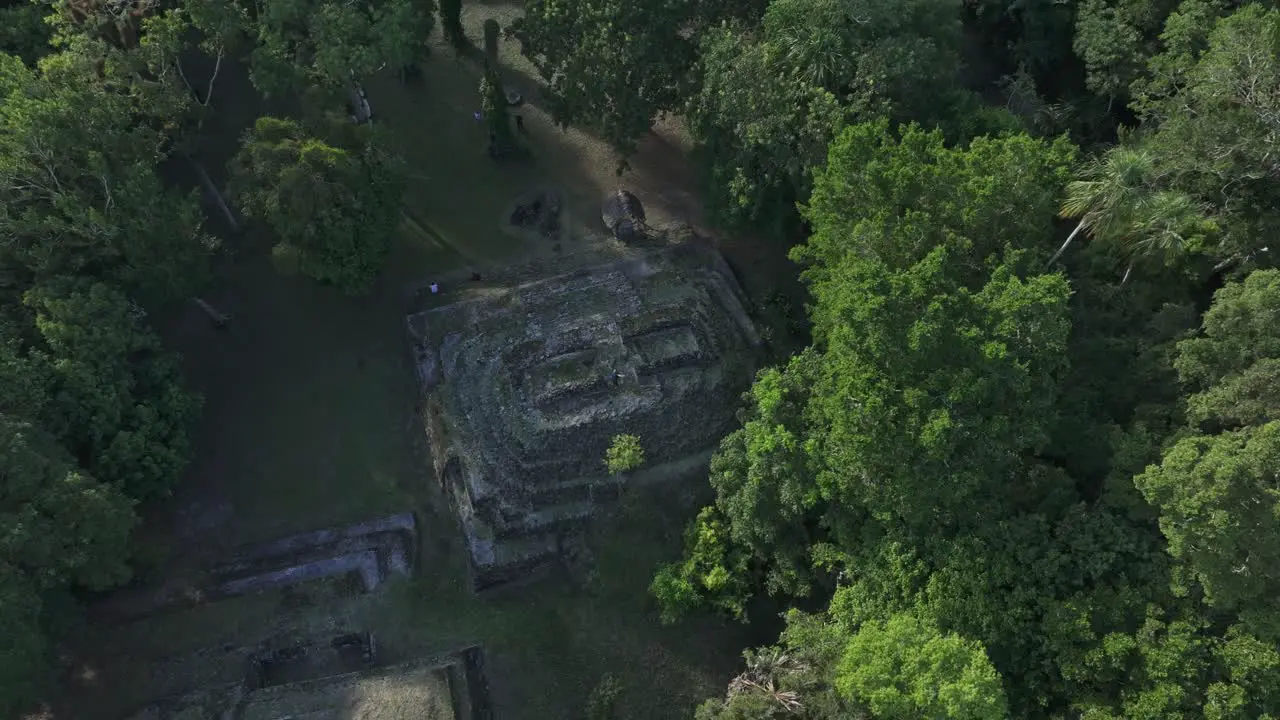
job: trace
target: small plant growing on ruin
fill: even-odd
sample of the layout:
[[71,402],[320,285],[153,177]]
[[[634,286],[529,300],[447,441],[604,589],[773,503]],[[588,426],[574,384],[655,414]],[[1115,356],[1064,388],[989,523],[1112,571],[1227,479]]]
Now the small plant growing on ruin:
[[627,434],[620,434],[613,437],[611,444],[606,453],[605,462],[611,474],[622,474],[640,467],[644,462],[644,452],[638,436]]

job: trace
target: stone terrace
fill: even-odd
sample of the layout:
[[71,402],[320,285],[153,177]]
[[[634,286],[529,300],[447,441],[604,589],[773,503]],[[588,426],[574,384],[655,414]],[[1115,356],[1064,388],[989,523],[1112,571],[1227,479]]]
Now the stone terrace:
[[612,437],[620,432],[639,435],[646,454],[646,469],[633,478],[671,479],[704,469],[708,453],[731,427],[740,395],[750,384],[760,342],[746,309],[747,301],[727,264],[709,244],[693,240],[556,276],[523,281],[506,288],[460,285],[408,317],[408,330],[425,392],[426,423],[432,444],[436,474],[453,501],[468,543],[474,587],[478,590],[513,579],[556,560],[569,536],[590,518],[602,496],[610,496],[620,480],[606,475],[602,457]]

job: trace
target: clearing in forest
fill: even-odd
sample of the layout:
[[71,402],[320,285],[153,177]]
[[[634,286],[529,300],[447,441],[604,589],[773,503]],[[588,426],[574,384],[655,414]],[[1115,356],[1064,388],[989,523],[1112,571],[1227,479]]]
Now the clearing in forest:
[[[54,718],[118,720],[166,698],[180,698],[243,687],[249,666],[260,667],[263,653],[371,636],[381,666],[409,668],[420,658],[450,657],[464,647],[482,646],[495,716],[527,720],[577,718],[592,688],[609,671],[627,678],[622,699],[630,718],[671,718],[724,687],[744,643],[741,633],[710,622],[660,628],[646,590],[654,564],[678,554],[682,531],[698,497],[637,493],[592,527],[594,570],[585,577],[561,577],[484,598],[473,594],[456,519],[435,485],[412,362],[404,337],[406,289],[431,280],[539,259],[553,264],[563,255],[611,242],[600,221],[600,200],[620,186],[637,193],[655,226],[683,220],[701,226],[680,144],[663,133],[646,140],[631,172],[617,179],[613,153],[585,133],[556,129],[538,106],[536,83],[513,42],[502,42],[503,80],[521,88],[531,161],[495,164],[485,154],[484,131],[474,123],[480,68],[437,43],[417,85],[404,85],[392,74],[365,82],[377,118],[395,132],[413,174],[404,209],[404,231],[376,290],[356,300],[298,277],[281,276],[269,263],[266,237],[241,237],[208,300],[235,317],[228,332],[218,332],[195,307],[167,323],[167,338],[184,354],[188,379],[206,398],[194,462],[175,498],[151,514],[138,542],[146,559],[138,584],[191,589],[184,601],[128,623],[104,611],[84,629],[68,665],[68,688]],[[383,544],[340,538],[214,584],[215,575],[258,544],[408,513],[415,518],[412,579],[359,580],[397,556]],[[236,139],[262,106],[245,88],[244,72],[224,72],[202,160],[219,184]],[[564,198],[565,227],[557,243],[504,230],[512,205],[542,188],[555,188]],[[323,712],[351,714],[357,692],[376,694],[379,707],[395,707],[397,680],[401,676],[359,675],[323,687],[335,696]],[[301,564],[316,578],[210,602],[197,589],[289,570]],[[483,20],[495,16],[505,27],[518,11],[513,5],[468,4],[462,16],[470,38],[480,39]],[[187,718],[216,717],[212,700],[187,706]],[[154,705],[152,719],[173,718]],[[325,576],[335,566],[353,571]]]

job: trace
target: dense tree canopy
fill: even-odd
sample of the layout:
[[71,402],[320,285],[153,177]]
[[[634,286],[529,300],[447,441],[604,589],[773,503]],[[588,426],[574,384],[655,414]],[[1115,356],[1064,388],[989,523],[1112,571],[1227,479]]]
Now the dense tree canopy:
[[258,119],[232,166],[232,190],[247,215],[264,221],[279,235],[278,253],[289,256],[304,274],[354,292],[365,289],[379,270],[399,218],[400,182],[394,163],[364,128],[351,129],[336,140],[346,147],[335,146],[311,135],[295,121],[266,117]]
[[154,170],[166,149],[169,138],[144,120],[132,87],[97,75],[92,41],[82,40],[85,46],[45,58],[35,70],[15,58],[0,55],[0,124],[7,130],[0,138],[0,232],[7,240],[0,248],[0,260],[7,272],[0,279],[0,291],[10,294],[32,282],[67,274],[89,274],[118,283],[140,301],[165,300],[183,296],[202,280],[202,264],[209,245],[200,228],[199,208],[194,198],[162,186]]
[[[0,626],[0,715],[13,716],[44,692],[56,637],[50,634],[49,599],[57,594],[104,590],[130,579],[130,534],[136,522],[135,503],[168,494],[182,471],[188,456],[187,430],[200,403],[181,387],[177,363],[144,322],[149,310],[182,300],[205,283],[208,257],[214,245],[203,231],[197,199],[162,182],[157,166],[190,134],[193,106],[176,61],[188,26],[177,9],[104,24],[91,3],[76,8],[30,3],[22,13],[6,6],[6,17],[40,21],[42,35],[29,25],[10,25],[0,45],[22,57],[0,53]],[[40,19],[56,9],[52,25]]]
[[303,89],[310,83],[333,85],[344,82],[351,76],[364,77],[388,65],[396,68],[416,62],[423,55],[426,39],[435,21],[435,3],[431,0],[383,0],[376,2],[337,2],[329,0],[263,0],[253,9],[247,31],[255,43],[250,58],[251,77],[255,86],[267,93],[282,93]]
[[1243,282],[1231,284],[1219,291],[1203,322],[1203,335],[1180,342],[1175,364],[1183,381],[1194,391],[1187,401],[1191,426],[1186,434],[1166,450],[1160,462],[1135,479],[1139,489],[1160,514],[1160,527],[1169,542],[1170,555],[1185,562],[1191,578],[1202,587],[1208,604],[1238,612],[1274,640],[1280,638],[1280,606],[1275,605],[1280,582],[1280,484],[1280,407],[1276,384],[1280,358],[1280,271],[1268,270],[1251,273]]
[[908,3],[831,0],[777,0],[770,4],[759,26],[740,25],[723,27],[702,37],[699,88],[688,105],[691,132],[703,145],[710,175],[711,199],[723,220],[749,221],[764,226],[786,222],[796,201],[805,199],[809,187],[808,170],[821,162],[827,147],[844,123],[884,116],[938,122],[964,96],[955,94],[960,26],[960,4],[944,0],[914,0]]
[[[702,603],[744,618],[752,595],[830,597],[828,617],[862,654],[855,663],[828,652],[822,682],[774,684],[814,703],[807,718],[848,717],[830,708],[834,696],[874,717],[1000,717],[1049,717],[1069,712],[1088,718],[1255,717],[1274,700],[1223,647],[1262,647],[1272,633],[1268,557],[1274,466],[1266,425],[1271,303],[1259,274],[1247,294],[1226,290],[1206,317],[1206,339],[1176,343],[1190,331],[1187,285],[1167,274],[1191,248],[1179,245],[1142,280],[1121,277],[1133,248],[1100,242],[1071,257],[1072,278],[1044,269],[1061,237],[1054,221],[1075,158],[1071,145],[1015,135],[948,147],[941,133],[869,123],[847,128],[833,144],[802,212],[813,233],[796,251],[812,294],[813,346],[780,369],[762,371],[748,399],[743,427],[726,439],[711,466],[716,499],[690,527],[685,560],[661,570],[652,587],[669,619]],[[1142,472],[1180,422],[1173,358],[1184,381],[1206,387],[1185,405],[1197,428],[1212,428],[1171,444],[1161,464]],[[779,704],[750,693],[740,701],[732,691],[715,717],[769,718]],[[1204,602],[1241,615],[1234,629],[1209,620]],[[946,697],[958,698],[945,708],[911,704]],[[1214,348],[1215,334],[1241,344]]]
[[549,110],[560,123],[581,125],[593,129],[625,155],[634,150],[635,143],[649,128],[656,114],[677,109],[686,95],[687,76],[694,59],[694,45],[686,31],[694,19],[690,12],[692,4],[675,0],[650,0],[640,3],[623,0],[535,0],[524,7],[524,14],[512,28],[521,45],[522,53],[531,59],[549,88]]

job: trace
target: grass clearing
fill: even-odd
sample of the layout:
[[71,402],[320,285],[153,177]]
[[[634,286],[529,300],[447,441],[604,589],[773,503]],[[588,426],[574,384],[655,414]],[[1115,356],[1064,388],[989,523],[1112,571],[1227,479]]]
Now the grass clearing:
[[[118,627],[90,626],[78,638],[69,661],[71,679],[53,717],[80,720],[109,720],[162,695],[235,680],[243,671],[243,649],[273,637],[370,629],[378,636],[384,659],[397,663],[475,643],[485,647],[496,713],[517,720],[580,718],[588,695],[606,672],[622,677],[624,718],[686,717],[697,700],[721,692],[745,642],[742,630],[709,622],[660,627],[646,591],[654,565],[677,554],[689,507],[656,493],[638,493],[592,533],[599,571],[585,587],[563,576],[487,598],[469,592],[455,520],[429,477],[429,454],[417,414],[418,393],[402,330],[404,287],[439,273],[556,255],[552,244],[519,239],[501,230],[503,212],[519,194],[547,185],[563,189],[572,245],[600,240],[598,201],[617,185],[614,153],[583,132],[558,130],[537,106],[536,84],[515,43],[504,41],[500,55],[506,81],[522,89],[532,161],[495,166],[484,153],[485,131],[474,122],[480,68],[439,44],[425,66],[422,86],[404,88],[395,77],[371,78],[366,84],[377,117],[395,132],[412,171],[400,236],[377,291],[356,299],[272,268],[268,239],[250,232],[205,299],[235,316],[229,331],[221,334],[193,307],[166,323],[166,338],[184,354],[187,377],[207,398],[192,467],[173,500],[149,513],[139,544],[169,549],[150,564],[181,569],[236,546],[413,509],[420,519],[420,569],[413,581],[392,583],[373,596],[358,596],[331,584],[231,599]],[[620,183],[641,196],[655,225],[679,218],[701,223],[675,134],[646,139],[634,169]],[[218,183],[225,175],[218,159],[228,156],[254,102],[229,76],[219,80],[218,116],[210,124],[216,137],[204,159]],[[518,10],[511,4],[467,4],[462,17],[469,36],[479,40],[483,21],[492,15],[506,26]]]

